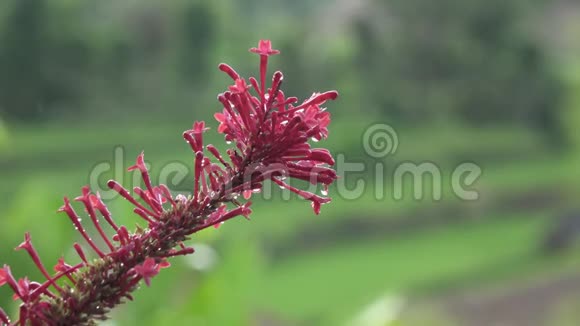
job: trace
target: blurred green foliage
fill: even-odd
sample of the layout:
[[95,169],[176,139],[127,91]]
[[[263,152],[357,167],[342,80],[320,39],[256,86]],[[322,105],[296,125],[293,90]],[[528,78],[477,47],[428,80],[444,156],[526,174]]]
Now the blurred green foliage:
[[533,22],[526,21],[525,15],[529,10],[540,9],[533,1],[503,0],[486,1],[470,0],[465,1],[447,0],[432,2],[417,0],[377,1],[372,18],[362,17],[356,22],[355,37],[359,42],[359,52],[354,60],[365,76],[365,88],[371,92],[370,100],[393,119],[415,123],[431,120],[457,120],[475,125],[504,124],[528,126],[555,136],[560,132],[558,122],[561,85],[549,68],[545,50],[529,31],[529,27]]
[[[562,211],[578,210],[580,146],[579,61],[572,44],[563,52],[552,39],[579,36],[579,30],[562,28],[551,13],[580,11],[564,0],[552,4],[521,0],[444,0],[332,1],[196,0],[144,1],[92,0],[5,0],[0,3],[0,264],[9,263],[16,274],[40,278],[25,255],[12,251],[28,230],[49,267],[60,255],[75,260],[69,244],[79,239],[65,219],[54,214],[64,195],[73,196],[89,181],[90,170],[99,162],[113,162],[114,145],[123,145],[126,167],[143,148],[156,177],[164,164],[193,160],[180,135],[195,120],[209,120],[208,143],[223,144],[211,116],[220,107],[214,97],[231,82],[215,69],[220,62],[228,62],[244,75],[255,75],[258,59],[245,51],[261,38],[270,38],[283,54],[272,59],[272,66],[285,72],[284,92],[304,99],[314,90],[339,89],[341,98],[329,106],[334,118],[326,145],[349,162],[367,163],[366,171],[342,176],[349,188],[362,179],[367,186],[355,200],[331,188],[332,204],[323,207],[321,216],[313,217],[308,202],[282,200],[275,190],[273,200],[255,200],[252,221],[236,220],[193,237],[193,246],[212,248],[216,261],[210,268],[199,270],[188,260],[205,256],[201,251],[189,258],[176,260],[153,281],[151,288],[138,290],[134,301],[113,312],[115,325],[199,324],[209,325],[346,325],[387,293],[407,301],[393,325],[455,324],[449,294],[461,290],[476,295],[483,289],[498,287],[507,291],[579,272],[578,252],[573,249],[552,257],[539,250],[546,234]],[[475,202],[463,202],[453,194],[450,183],[443,186],[443,200],[413,201],[411,184],[406,184],[405,200],[392,199],[392,171],[400,162],[435,162],[447,175],[459,162],[476,162],[485,171],[475,186],[482,198]],[[401,142],[397,153],[381,159],[371,159],[362,146],[364,130],[374,123],[387,123],[396,128]],[[127,204],[117,198],[108,204],[120,223],[130,226],[137,222]],[[553,309],[555,321],[578,320],[567,305]],[[0,305],[17,312],[6,288],[0,288]],[[386,174],[379,181],[373,167],[384,163]],[[171,187],[184,193],[192,186],[189,180]],[[375,187],[384,187],[386,198],[375,199]],[[414,300],[427,300],[427,312]],[[99,182],[115,176],[110,170]]]
[[3,121],[1,119],[0,122],[0,152],[4,151],[8,145],[9,141],[9,136],[8,131]]
[[[360,98],[362,102],[347,104],[385,114],[390,120],[401,123],[425,123],[433,120],[456,121],[474,124],[502,124],[528,126],[558,139],[561,132],[559,113],[562,85],[549,68],[544,50],[530,30],[529,13],[543,8],[540,3],[519,0],[486,2],[477,0],[460,1],[448,0],[431,3],[420,0],[406,1],[371,1],[363,3],[363,15],[341,13],[351,25],[349,33],[339,34],[332,22],[326,39],[309,41],[329,48],[320,52],[331,59],[322,63],[301,40],[310,37],[308,30],[326,26],[323,21],[294,25],[291,31],[275,27],[266,34],[273,34],[285,54],[282,69],[294,73],[288,89],[303,95],[315,87],[337,87],[345,89],[349,98]],[[83,1],[9,0],[4,6],[8,13],[0,24],[0,93],[0,105],[6,118],[17,119],[48,118],[58,111],[67,115],[75,115],[90,103],[104,97],[110,102],[121,103],[139,110],[154,109],[146,106],[171,104],[175,96],[187,98],[186,92],[207,90],[216,53],[247,47],[252,33],[243,34],[230,28],[255,18],[259,13],[237,11],[245,4],[222,1],[212,4],[201,1],[151,1],[135,4],[112,1]],[[269,25],[267,20],[259,25]]]

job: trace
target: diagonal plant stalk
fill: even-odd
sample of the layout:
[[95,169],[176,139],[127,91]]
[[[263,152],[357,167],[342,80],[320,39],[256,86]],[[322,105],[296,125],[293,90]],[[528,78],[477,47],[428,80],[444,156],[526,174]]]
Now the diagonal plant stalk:
[[[136,164],[128,169],[140,171],[145,188],[134,187],[133,194],[112,179],[107,185],[135,206],[133,211],[148,224],[146,228],[139,228],[131,234],[125,226],[118,226],[98,193],[93,194],[87,186],[74,201],[80,202],[106,248],[101,248],[91,239],[69,199],[65,198],[60,211],[65,213],[93,253],[90,260],[79,243],[73,245],[81,261],[75,265],[70,265],[60,258],[52,275],[43,264],[27,232],[24,242],[15,249],[27,251],[46,280],[42,283],[31,281],[26,277],[16,280],[7,265],[0,269],[0,286],[7,285],[13,290],[15,299],[21,301],[17,320],[12,322],[4,311],[0,308],[0,325],[95,325],[97,320],[105,320],[111,309],[127,300],[142,281],[148,285],[161,268],[169,267],[168,259],[175,256],[192,254],[195,250],[183,244],[193,234],[211,226],[217,227],[229,219],[239,216],[250,217],[251,194],[261,191],[264,181],[268,180],[310,201],[315,213],[319,213],[322,204],[328,203],[331,199],[293,187],[287,181],[287,177],[323,186],[323,194],[338,176],[331,167],[335,162],[328,150],[310,147],[309,140],[318,141],[328,136],[329,113],[321,106],[328,100],[334,100],[339,94],[335,91],[317,93],[296,107],[297,97],[286,98],[280,88],[283,78],[282,72],[274,72],[270,86],[265,85],[269,56],[279,53],[268,40],[260,40],[258,48],[249,49],[260,56],[260,81],[253,77],[249,77],[250,84],[228,65],[222,64],[218,67],[233,79],[234,84],[217,98],[223,105],[223,111],[214,115],[220,123],[218,132],[223,133],[227,143],[235,142],[235,147],[226,150],[228,161],[212,144],[204,145],[203,134],[207,129],[204,122],[195,122],[192,129],[182,134],[195,154],[194,167],[194,187],[192,196],[173,195],[165,185],[153,185],[142,154],[138,156]],[[101,225],[101,217],[114,233],[110,237]]]

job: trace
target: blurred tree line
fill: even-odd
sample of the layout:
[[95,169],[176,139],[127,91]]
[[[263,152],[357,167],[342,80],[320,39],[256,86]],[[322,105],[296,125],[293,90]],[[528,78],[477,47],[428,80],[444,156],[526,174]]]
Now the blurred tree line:
[[559,132],[559,101],[562,86],[551,70],[542,44],[532,31],[535,15],[542,5],[539,1],[501,0],[445,0],[433,1],[411,0],[376,1],[372,14],[356,22],[355,27],[360,46],[356,64],[365,76],[366,88],[387,114],[398,120],[415,123],[427,120],[456,120],[472,124],[516,124],[538,128],[556,137]]
[[96,97],[123,99],[134,99],[147,92],[158,84],[148,84],[154,79],[160,84],[185,84],[189,87],[195,86],[207,78],[208,55],[212,50],[212,41],[215,37],[211,3],[203,1],[174,1],[170,4],[147,1],[136,3],[126,3],[117,1],[19,0],[7,0],[2,5],[3,14],[0,18],[0,115],[10,120],[31,121],[52,117],[56,113],[73,114]]
[[[544,4],[539,1],[513,0],[433,0],[363,0],[363,12],[348,18],[332,16],[342,6],[349,6],[349,1],[311,3],[268,2],[268,16],[259,11],[266,6],[267,1],[138,1],[4,0],[0,17],[0,115],[11,120],[33,121],[60,113],[75,114],[96,98],[114,99],[130,107],[150,103],[152,97],[170,97],[180,91],[206,90],[215,66],[213,55],[238,46],[247,47],[260,37],[273,38],[286,55],[279,65],[293,77],[288,87],[303,97],[312,84],[339,88],[348,95],[345,109],[378,112],[399,123],[428,123],[435,120],[475,124],[500,124],[525,126],[539,129],[556,138],[559,134],[560,82],[552,73],[542,44],[529,28]],[[335,40],[324,54],[328,60],[313,59],[313,49],[303,46],[309,39],[318,38]],[[340,18],[334,35],[318,35],[321,23]],[[289,11],[273,10],[284,6],[295,8]]]

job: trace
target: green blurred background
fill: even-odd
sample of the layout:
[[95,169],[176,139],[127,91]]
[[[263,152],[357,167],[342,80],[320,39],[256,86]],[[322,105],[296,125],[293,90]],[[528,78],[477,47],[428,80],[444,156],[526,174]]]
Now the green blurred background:
[[[4,0],[0,2],[0,263],[9,263],[16,275],[42,279],[25,254],[12,251],[28,230],[48,266],[62,255],[74,261],[71,245],[79,237],[64,217],[55,213],[65,195],[76,196],[98,163],[115,161],[115,146],[122,145],[125,167],[144,149],[155,179],[165,165],[192,162],[192,155],[180,135],[196,119],[210,122],[209,142],[223,144],[212,116],[221,107],[214,97],[231,83],[217,68],[219,62],[228,62],[244,75],[257,73],[258,58],[246,52],[261,38],[270,38],[283,55],[271,58],[272,68],[285,71],[285,94],[306,98],[314,91],[337,89],[341,94],[339,101],[327,104],[333,115],[329,139],[323,143],[347,162],[365,163],[365,171],[342,175],[346,188],[353,189],[360,180],[367,186],[353,199],[332,187],[333,204],[325,205],[316,217],[304,200],[283,201],[279,192],[270,200],[256,200],[252,221],[237,220],[199,234],[190,242],[199,252],[185,259],[174,259],[172,269],[162,271],[149,288],[137,291],[135,301],[119,307],[105,325],[352,325],[356,326],[417,325],[580,325],[580,247],[574,245],[580,237],[580,132],[580,4],[573,0],[400,0],[246,1],[142,0]],[[410,182],[401,201],[393,199],[392,172],[401,162],[432,162],[442,170],[445,183],[458,163],[475,162],[484,172],[471,189],[480,192],[477,201],[461,201],[445,184],[442,200],[414,199]],[[395,129],[400,141],[397,153],[376,159],[366,153],[363,144],[364,131],[376,123],[387,123]],[[121,199],[108,202],[118,220],[132,227],[138,220]],[[1,288],[0,305],[13,313],[18,309],[6,288]],[[169,184],[177,192],[187,192],[193,181]],[[385,198],[376,199],[375,184],[383,189]],[[108,171],[97,180],[102,184],[114,174]],[[382,177],[374,170],[378,163],[385,167]]]

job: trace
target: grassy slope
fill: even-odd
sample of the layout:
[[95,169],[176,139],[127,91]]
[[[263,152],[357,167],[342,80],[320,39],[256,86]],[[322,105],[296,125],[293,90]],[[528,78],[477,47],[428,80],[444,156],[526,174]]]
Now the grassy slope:
[[[462,223],[450,228],[419,232],[398,237],[345,243],[339,242],[333,247],[310,252],[299,252],[288,258],[265,267],[262,279],[256,282],[249,296],[255,307],[268,309],[293,318],[310,318],[331,323],[351,315],[361,306],[386,292],[401,294],[438,290],[459,284],[498,279],[509,279],[521,273],[527,274],[545,269],[552,264],[532,253],[536,247],[538,237],[553,212],[537,212],[518,218],[510,213],[494,212],[496,218],[486,221]],[[149,159],[154,162],[165,162],[177,159],[188,162],[192,159],[185,144],[179,142],[174,126],[162,126],[144,132],[140,127],[129,128],[122,126],[102,133],[90,128],[47,128],[36,130],[22,130],[11,133],[12,144],[8,152],[1,153],[0,162],[17,162],[0,172],[4,202],[0,198],[0,213],[11,218],[2,219],[2,247],[19,242],[21,231],[30,230],[37,234],[47,230],[60,239],[43,249],[56,255],[72,235],[63,223],[50,222],[62,194],[76,194],[79,186],[87,182],[88,171],[95,162],[111,159],[113,149],[109,144],[123,143],[128,150],[126,165],[131,164],[135,154],[145,147]],[[412,201],[376,200],[369,191],[355,201],[342,200],[334,194],[335,202],[324,207],[321,217],[313,217],[308,204],[302,201],[283,202],[279,200],[256,203],[254,223],[224,228],[223,237],[239,232],[258,238],[265,236],[283,239],[312,224],[330,224],[339,219],[350,216],[399,216],[418,207],[428,207],[437,203],[417,203]],[[577,184],[580,179],[575,157],[556,157],[524,162],[514,161],[499,165],[484,166],[484,175],[478,185],[488,193],[518,192],[555,186]],[[426,135],[407,133],[407,150],[402,151],[400,159],[430,157],[427,153],[435,154],[446,151],[469,150],[475,140],[449,141],[443,135],[437,146],[418,141]],[[362,156],[359,138],[337,133],[330,144],[335,150]],[[224,266],[222,282],[239,270],[241,263]],[[14,262],[15,256],[2,249],[2,260]],[[517,142],[531,144],[533,140],[520,135]],[[349,126],[363,127],[364,122],[349,122]],[[34,207],[30,207],[28,197],[36,198]],[[114,210],[124,209],[122,204],[114,204]],[[444,203],[458,202],[446,196]],[[219,138],[213,137],[212,142],[219,143]],[[179,265],[175,269],[185,274]],[[560,266],[562,262],[557,261],[552,265]]]
[[332,321],[344,320],[363,305],[386,293],[404,296],[411,293],[440,290],[463,284],[466,279],[470,282],[487,282],[504,278],[514,278],[548,268],[551,264],[536,254],[538,237],[544,231],[546,220],[544,212],[520,218],[507,216],[489,221],[461,224],[448,228],[402,236],[396,239],[342,243],[328,250],[305,253],[277,264],[268,271],[268,277],[256,291],[254,299],[257,304],[296,318],[311,318],[324,317]]

